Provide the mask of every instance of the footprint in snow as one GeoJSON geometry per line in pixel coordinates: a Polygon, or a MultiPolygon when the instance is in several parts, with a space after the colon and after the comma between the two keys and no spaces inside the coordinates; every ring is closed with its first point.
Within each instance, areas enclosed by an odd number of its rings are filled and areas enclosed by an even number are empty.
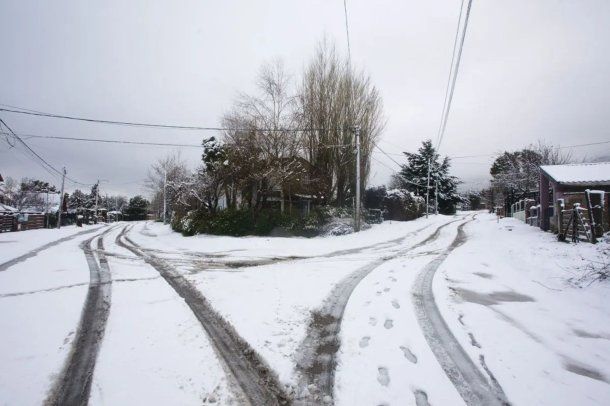
{"type": "Polygon", "coordinates": [[[411,362],[415,364],[416,364],[418,360],[416,356],[411,351],[408,347],[404,346],[400,346],[400,348],[402,351],[405,358],[406,358],[411,362]]]}
{"type": "Polygon", "coordinates": [[[399,300],[394,299],[393,301],[392,299],[392,303],[391,301],[393,307],[397,309],[401,308],[400,307],[400,305],[398,301],[399,300]]]}
{"type": "Polygon", "coordinates": [[[376,326],[377,322],[377,319],[373,317],[370,317],[369,320],[369,324],[372,326],[376,326]]]}
{"type": "Polygon", "coordinates": [[[414,391],[414,395],[416,403],[416,406],[430,406],[429,402],[428,401],[428,396],[426,392],[422,390],[418,389],[419,390],[414,391]]]}
{"type": "Polygon", "coordinates": [[[389,278],[392,282],[396,282],[398,280],[396,278],[392,277],[389,278]]]}
{"type": "Polygon", "coordinates": [[[361,338],[359,344],[360,348],[364,348],[368,346],[369,345],[370,337],[366,336],[361,338]]]}
{"type": "Polygon", "coordinates": [[[379,367],[378,370],[378,374],[377,379],[380,384],[384,386],[388,386],[390,379],[388,369],[384,367],[379,367]]]}
{"type": "Polygon", "coordinates": [[[387,288],[387,287],[382,290],[385,292],[389,292],[390,290],[390,288],[387,288]]]}
{"type": "Polygon", "coordinates": [[[387,329],[391,329],[393,326],[393,320],[389,319],[386,319],[384,323],[384,327],[387,329]]]}
{"type": "Polygon", "coordinates": [[[378,296],[380,296],[382,292],[381,291],[377,291],[376,294],[378,296]]]}
{"type": "Polygon", "coordinates": [[[370,305],[371,301],[366,301],[365,303],[365,307],[366,306],[370,305]]]}

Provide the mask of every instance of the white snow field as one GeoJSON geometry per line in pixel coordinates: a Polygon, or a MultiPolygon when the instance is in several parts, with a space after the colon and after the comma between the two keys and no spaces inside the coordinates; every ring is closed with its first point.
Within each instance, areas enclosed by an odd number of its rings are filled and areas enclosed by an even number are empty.
{"type": "MultiPolygon", "coordinates": [[[[89,271],[85,257],[79,247],[80,243],[90,238],[92,234],[82,234],[13,265],[0,273],[0,405],[37,405],[42,404],[70,350],[88,288],[89,271]]],[[[20,248],[22,243],[31,249],[53,241],[53,230],[34,230],[30,231],[0,234],[0,241],[18,241],[15,251],[12,243],[0,244],[0,257],[7,261],[24,254],[24,249],[20,248]],[[26,239],[31,231],[32,241],[26,239]]],[[[66,226],[54,238],[58,239],[84,230],[66,226]]]]}
{"type": "Polygon", "coordinates": [[[234,400],[228,389],[225,374],[209,341],[197,320],[184,302],[159,275],[157,271],[126,249],[117,245],[115,240],[122,228],[118,228],[104,237],[105,251],[112,277],[112,303],[104,337],[93,377],[90,405],[127,405],[136,403],[150,405],[199,405],[207,403],[231,404],[234,400]]]}
{"type": "MultiPolygon", "coordinates": [[[[610,244],[559,243],[553,235],[511,219],[500,219],[485,213],[466,212],[453,216],[432,216],[409,222],[386,222],[354,235],[316,238],[181,236],[158,222],[119,223],[43,248],[18,262],[11,260],[69,235],[68,231],[0,234],[0,281],[0,405],[42,405],[56,386],[72,349],[89,285],[90,269],[79,243],[91,239],[96,265],[109,270],[112,280],[109,312],[91,375],[89,403],[95,405],[151,404],[158,405],[244,404],[247,391],[218,349],[218,336],[211,335],[188,295],[170,282],[171,272],[197,289],[219,316],[225,320],[274,372],[287,396],[314,398],[313,404],[362,405],[460,405],[472,384],[467,369],[474,368],[498,404],[504,399],[514,405],[610,405],[610,283],[582,277],[591,263],[609,263],[610,244]],[[339,345],[331,355],[334,374],[329,394],[314,385],[302,386],[311,371],[302,368],[303,346],[319,313],[340,302],[337,291],[346,296],[339,315],[339,345]],[[422,279],[426,275],[435,275],[428,291],[449,334],[436,337],[438,324],[427,324],[421,306],[422,279]],[[446,372],[449,364],[439,360],[439,348],[453,356],[459,348],[469,362],[456,362],[460,380],[446,372]],[[352,289],[339,289],[356,273],[361,277],[352,289]],[[94,237],[105,231],[102,250],[94,237]]],[[[478,400],[467,404],[487,404],[478,400]]]]}
{"type": "Polygon", "coordinates": [[[85,225],[84,227],[70,226],[65,226],[60,229],[43,229],[29,230],[26,232],[18,232],[0,233],[0,267],[7,261],[28,253],[47,244],[55,242],[60,239],[67,238],[79,234],[89,235],[95,230],[105,226],[101,224],[95,225],[85,225]]]}

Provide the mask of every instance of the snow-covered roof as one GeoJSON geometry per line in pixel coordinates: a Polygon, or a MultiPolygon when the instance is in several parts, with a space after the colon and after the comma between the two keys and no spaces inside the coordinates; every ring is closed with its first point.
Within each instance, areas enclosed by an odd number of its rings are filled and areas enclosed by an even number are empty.
{"type": "Polygon", "coordinates": [[[15,212],[19,211],[15,208],[1,203],[0,203],[0,211],[7,212],[15,212]]]}
{"type": "Polygon", "coordinates": [[[554,165],[547,165],[541,166],[541,170],[557,183],[571,185],[610,185],[610,162],[601,162],[599,163],[586,163],[576,164],[554,165]]]}

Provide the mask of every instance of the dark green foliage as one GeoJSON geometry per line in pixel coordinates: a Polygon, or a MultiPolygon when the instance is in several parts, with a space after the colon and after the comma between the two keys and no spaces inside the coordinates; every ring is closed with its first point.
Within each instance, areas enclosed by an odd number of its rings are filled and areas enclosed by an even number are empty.
{"type": "Polygon", "coordinates": [[[449,174],[450,165],[450,161],[448,157],[442,159],[433,146],[431,140],[423,141],[422,147],[415,153],[404,153],[407,159],[407,163],[403,165],[399,175],[395,177],[395,181],[401,188],[415,193],[416,195],[426,197],[426,189],[428,178],[428,171],[430,171],[430,189],[428,190],[430,206],[433,209],[435,198],[435,184],[438,184],[438,196],[439,212],[443,214],[451,214],[455,213],[455,205],[461,200],[457,192],[458,179],[449,174]]]}
{"type": "Polygon", "coordinates": [[[383,209],[383,200],[387,193],[385,186],[379,186],[377,187],[371,187],[366,189],[364,195],[364,204],[365,208],[370,209],[383,209]]]}
{"type": "Polygon", "coordinates": [[[400,189],[394,189],[389,191],[383,200],[383,206],[385,210],[385,217],[389,220],[406,221],[413,220],[419,217],[424,213],[425,201],[422,197],[416,196],[411,192],[400,189]]]}
{"type": "Polygon", "coordinates": [[[309,215],[301,218],[295,215],[282,214],[278,211],[267,210],[263,211],[258,211],[251,209],[227,209],[213,214],[206,210],[193,211],[181,218],[175,217],[172,222],[172,228],[186,236],[191,236],[197,234],[228,235],[233,236],[260,235],[269,235],[278,229],[282,230],[284,234],[303,236],[313,236],[318,234],[321,227],[329,221],[331,217],[348,213],[338,213],[336,208],[323,207],[313,209],[309,215]]]}
{"type": "Polygon", "coordinates": [[[143,220],[147,218],[147,211],[149,202],[141,196],[138,195],[130,199],[129,204],[125,212],[128,220],[143,220]]]}

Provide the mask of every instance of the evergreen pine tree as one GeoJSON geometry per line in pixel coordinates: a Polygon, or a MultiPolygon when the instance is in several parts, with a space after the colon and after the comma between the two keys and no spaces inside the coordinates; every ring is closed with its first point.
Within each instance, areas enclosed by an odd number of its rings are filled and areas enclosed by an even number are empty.
{"type": "Polygon", "coordinates": [[[395,180],[398,185],[425,198],[428,178],[428,166],[430,166],[430,187],[428,194],[431,211],[434,209],[435,195],[435,182],[438,182],[438,200],[439,212],[443,214],[453,214],[455,211],[455,205],[461,200],[457,192],[458,179],[456,177],[449,175],[450,161],[448,157],[445,157],[441,160],[439,155],[433,146],[431,140],[423,141],[422,147],[415,153],[404,152],[407,159],[407,164],[403,165],[395,180]]]}

